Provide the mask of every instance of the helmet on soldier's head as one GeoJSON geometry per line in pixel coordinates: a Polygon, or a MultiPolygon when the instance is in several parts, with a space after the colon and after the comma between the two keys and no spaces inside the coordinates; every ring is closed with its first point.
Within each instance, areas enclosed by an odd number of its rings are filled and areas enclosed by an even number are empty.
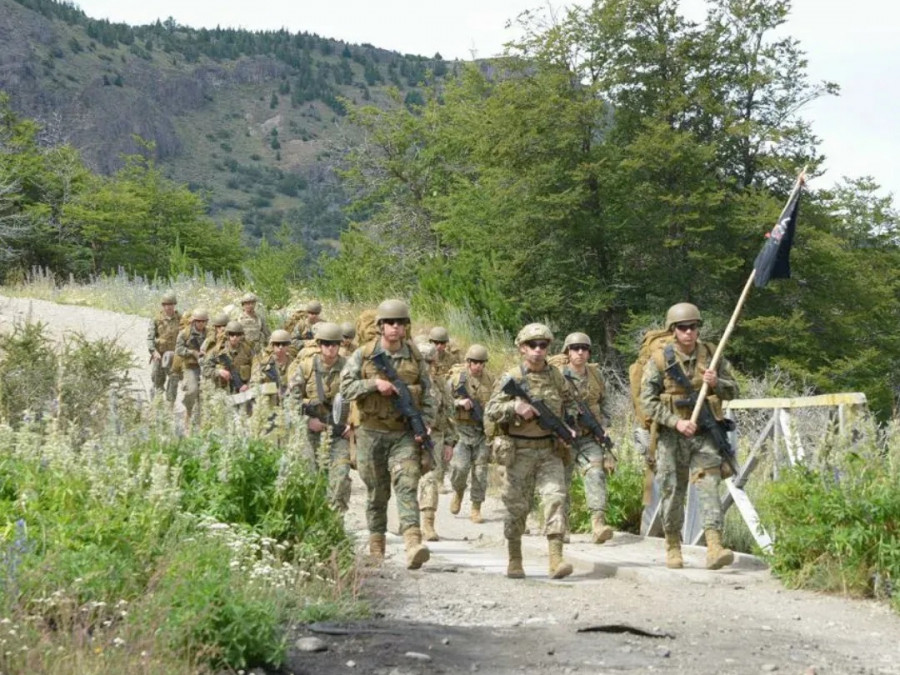
{"type": "Polygon", "coordinates": [[[515,345],[519,346],[523,343],[532,340],[539,339],[553,341],[553,334],[546,325],[538,323],[531,323],[523,327],[516,336],[515,345]]]}
{"type": "Polygon", "coordinates": [[[286,330],[282,329],[278,329],[273,331],[269,339],[269,344],[280,343],[290,343],[291,339],[290,334],[286,330]]]}
{"type": "Polygon", "coordinates": [[[473,344],[468,349],[465,355],[466,360],[486,362],[488,359],[488,350],[483,346],[479,344],[473,344]]]}
{"type": "Polygon", "coordinates": [[[244,326],[240,322],[232,320],[227,323],[226,328],[226,333],[230,335],[231,334],[238,334],[243,335],[245,331],[244,330],[244,326]]]}
{"type": "Polygon", "coordinates": [[[220,314],[216,315],[212,322],[213,326],[222,327],[226,326],[229,320],[228,316],[225,312],[220,314]]]}
{"type": "Polygon", "coordinates": [[[209,316],[208,311],[204,308],[195,308],[192,312],[191,317],[191,321],[209,321],[209,316]]]}
{"type": "Polygon", "coordinates": [[[176,295],[174,291],[166,291],[162,296],[161,300],[161,304],[177,304],[177,299],[176,295]]]}
{"type": "Polygon", "coordinates": [[[586,334],[581,332],[574,332],[566,336],[564,343],[563,351],[567,351],[570,346],[575,345],[586,345],[591,348],[592,344],[590,337],[586,334]]]}
{"type": "Polygon", "coordinates": [[[424,360],[429,363],[433,362],[436,357],[437,350],[433,344],[429,343],[418,343],[417,346],[424,360]]]}
{"type": "Polygon", "coordinates": [[[340,326],[343,338],[348,339],[353,339],[356,335],[356,330],[353,324],[349,322],[343,322],[340,326]]]}
{"type": "Polygon", "coordinates": [[[665,321],[666,329],[671,331],[676,323],[695,321],[699,324],[703,324],[699,310],[695,304],[685,302],[676,304],[670,307],[667,312],[665,321]]]}
{"type": "Polygon", "coordinates": [[[246,303],[256,303],[258,300],[257,296],[252,292],[248,292],[241,297],[240,302],[242,305],[246,303]]]}
{"type": "Polygon", "coordinates": [[[306,306],[305,311],[310,314],[321,314],[322,310],[322,306],[320,302],[314,300],[309,302],[306,306]]]}
{"type": "Polygon", "coordinates": [[[322,342],[333,342],[338,343],[342,341],[343,337],[342,331],[337,324],[330,322],[321,322],[316,324],[315,337],[316,340],[322,342]]]}
{"type": "Polygon", "coordinates": [[[410,319],[409,307],[404,301],[396,299],[388,299],[379,304],[376,310],[376,324],[388,319],[399,319],[409,321],[410,319]]]}
{"type": "Polygon", "coordinates": [[[449,342],[449,334],[446,328],[440,326],[436,326],[431,329],[428,336],[429,341],[436,342],[449,342]]]}

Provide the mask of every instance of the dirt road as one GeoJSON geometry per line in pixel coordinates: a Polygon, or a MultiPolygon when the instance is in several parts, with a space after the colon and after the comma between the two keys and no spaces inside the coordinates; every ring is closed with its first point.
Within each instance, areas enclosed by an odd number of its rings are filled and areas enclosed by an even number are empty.
{"type": "MultiPolygon", "coordinates": [[[[388,535],[389,561],[364,584],[376,618],[367,621],[302,630],[298,637],[318,637],[326,650],[317,652],[292,651],[286,672],[318,674],[355,673],[394,675],[434,673],[691,673],[715,675],[775,672],[795,674],[900,673],[900,619],[883,604],[787,590],[752,556],[740,556],[734,567],[712,573],[703,569],[703,548],[687,548],[685,570],[674,571],[664,568],[662,542],[621,534],[599,547],[576,535],[565,554],[576,565],[573,576],[560,582],[548,580],[545,540],[537,535],[525,538],[526,580],[505,579],[505,545],[502,536],[503,505],[492,495],[482,509],[488,522],[478,526],[467,521],[468,502],[458,516],[448,514],[449,495],[443,495],[436,525],[443,539],[431,545],[433,559],[417,572],[404,569],[401,537],[388,535]]],[[[146,319],[97,310],[0,297],[0,330],[25,313],[48,324],[55,334],[78,329],[90,337],[116,337],[137,355],[136,379],[146,389],[149,379],[144,341],[146,319]]],[[[352,504],[346,523],[364,542],[364,488],[355,476],[352,504]]]]}

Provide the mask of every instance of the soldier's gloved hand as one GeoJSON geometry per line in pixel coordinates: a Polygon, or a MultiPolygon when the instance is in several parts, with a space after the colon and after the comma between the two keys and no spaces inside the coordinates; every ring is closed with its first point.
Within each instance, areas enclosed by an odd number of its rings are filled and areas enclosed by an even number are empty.
{"type": "Polygon", "coordinates": [[[692,438],[696,433],[697,429],[697,425],[693,422],[689,420],[679,420],[676,424],[676,430],[683,435],[688,438],[692,438]]]}
{"type": "Polygon", "coordinates": [[[524,401],[517,401],[515,405],[515,413],[524,419],[527,420],[533,419],[537,414],[537,412],[531,405],[524,401]]]}
{"type": "Polygon", "coordinates": [[[315,417],[310,417],[307,424],[309,430],[315,433],[320,433],[326,429],[326,425],[322,421],[315,417]]]}
{"type": "Polygon", "coordinates": [[[718,380],[717,374],[715,370],[711,369],[707,369],[704,373],[703,377],[703,381],[712,389],[716,387],[718,380]]]}

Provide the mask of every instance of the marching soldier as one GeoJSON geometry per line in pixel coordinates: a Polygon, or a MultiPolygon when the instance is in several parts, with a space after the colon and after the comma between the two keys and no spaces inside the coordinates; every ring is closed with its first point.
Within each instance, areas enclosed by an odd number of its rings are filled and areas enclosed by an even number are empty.
{"type": "Polygon", "coordinates": [[[447,377],[451,368],[460,362],[457,352],[449,349],[449,343],[450,339],[448,331],[444,327],[436,326],[430,330],[428,337],[429,341],[434,345],[436,350],[435,367],[437,372],[443,377],[447,377]]]}
{"type": "Polygon", "coordinates": [[[280,405],[289,388],[289,372],[293,359],[290,350],[291,342],[290,335],[286,330],[276,329],[270,336],[268,349],[254,360],[252,381],[256,384],[263,385],[272,382],[276,387],[276,393],[269,395],[269,401],[272,406],[280,405]]]}
{"type": "Polygon", "coordinates": [[[150,354],[151,368],[151,380],[156,394],[165,392],[166,400],[173,405],[177,396],[177,390],[179,379],[176,374],[172,372],[172,364],[177,337],[180,329],[181,316],[176,309],[177,299],[174,292],[170,291],[163,294],[161,301],[161,310],[157,316],[150,321],[148,332],[148,349],[150,354]]]}
{"type": "Polygon", "coordinates": [[[355,340],[356,334],[356,330],[354,324],[350,322],[345,322],[341,324],[342,340],[342,344],[340,350],[340,355],[345,358],[349,358],[358,346],[355,340]]]}
{"type": "Polygon", "coordinates": [[[182,369],[182,378],[183,402],[186,410],[188,422],[192,417],[193,411],[199,400],[199,391],[201,362],[205,355],[202,348],[206,338],[206,328],[209,318],[208,312],[202,308],[195,308],[192,313],[190,323],[178,335],[176,339],[175,354],[180,358],[182,369]]]}
{"type": "Polygon", "coordinates": [[[204,374],[212,379],[218,388],[227,389],[229,393],[236,393],[248,390],[252,372],[253,354],[251,347],[244,338],[245,332],[243,324],[237,321],[229,321],[225,328],[226,338],[221,347],[207,357],[204,363],[204,374]]]}
{"type": "Polygon", "coordinates": [[[252,350],[254,354],[259,353],[269,341],[270,331],[265,318],[256,313],[258,298],[253,292],[247,292],[241,299],[242,313],[238,320],[244,328],[243,337],[252,350]]]}
{"type": "Polygon", "coordinates": [[[721,401],[733,399],[737,394],[737,386],[724,359],[716,369],[709,368],[716,345],[699,341],[699,330],[702,323],[699,309],[691,303],[679,303],[669,308],[666,317],[666,329],[672,332],[674,341],[656,348],[643,368],[640,405],[658,429],[658,439],[656,451],[657,471],[661,489],[663,529],[665,533],[667,568],[682,569],[681,532],[684,521],[684,507],[689,481],[695,484],[704,523],[707,548],[706,565],[708,569],[718,569],[734,562],[733,552],[723,547],[721,536],[723,518],[718,490],[722,475],[723,459],[709,431],[698,427],[691,419],[693,408],[688,399],[706,383],[711,393],[705,401],[716,420],[723,420],[721,401]]]}

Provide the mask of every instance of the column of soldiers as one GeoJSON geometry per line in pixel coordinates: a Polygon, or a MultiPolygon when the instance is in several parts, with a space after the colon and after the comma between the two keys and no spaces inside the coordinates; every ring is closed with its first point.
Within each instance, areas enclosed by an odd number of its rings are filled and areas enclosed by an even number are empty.
{"type": "MultiPolygon", "coordinates": [[[[489,356],[485,346],[471,345],[461,360],[445,328],[433,327],[426,342],[417,344],[410,339],[410,308],[401,300],[386,300],[356,324],[336,324],[321,320],[321,303],[311,301],[286,327],[270,333],[265,318],[256,313],[257,297],[249,293],[241,298],[242,314],[235,322],[220,314],[207,335],[208,312],[198,307],[185,320],[177,313],[175,294],[165,293],[159,315],[151,321],[148,338],[154,389],[172,403],[180,381],[189,419],[197,407],[201,374],[211,378],[217,386],[236,394],[256,384],[269,385],[266,395],[275,407],[285,401],[301,414],[313,462],[327,464],[330,502],[342,513],[349,509],[351,445],[355,446],[356,467],[367,489],[368,555],[377,562],[384,558],[388,500],[394,492],[408,569],[419,569],[431,556],[424,541],[437,541],[436,518],[439,496],[448,467],[452,492],[449,512],[459,514],[467,488],[471,499],[470,521],[482,524],[489,462],[493,460],[503,467],[501,497],[506,510],[504,533],[508,549],[507,577],[524,578],[522,538],[535,497],[539,495],[551,578],[560,579],[573,572],[562,551],[568,536],[569,489],[576,469],[582,475],[594,542],[601,545],[614,535],[607,521],[607,476],[615,469],[615,457],[598,428],[606,425],[605,386],[598,368],[589,362],[594,343],[583,331],[567,335],[560,355],[547,358],[555,336],[545,324],[527,324],[514,339],[521,361],[495,382],[485,369],[489,356]]],[[[727,362],[709,368],[715,346],[699,340],[700,312],[694,304],[678,303],[667,311],[664,340],[655,345],[640,372],[640,403],[651,430],[642,449],[659,473],[667,567],[682,568],[681,536],[688,483],[696,484],[705,528],[708,569],[718,569],[733,562],[733,553],[721,545],[722,514],[718,493],[724,464],[710,433],[691,421],[691,409],[683,403],[705,383],[710,388],[709,404],[716,419],[722,420],[721,402],[738,394],[727,362]]]]}

